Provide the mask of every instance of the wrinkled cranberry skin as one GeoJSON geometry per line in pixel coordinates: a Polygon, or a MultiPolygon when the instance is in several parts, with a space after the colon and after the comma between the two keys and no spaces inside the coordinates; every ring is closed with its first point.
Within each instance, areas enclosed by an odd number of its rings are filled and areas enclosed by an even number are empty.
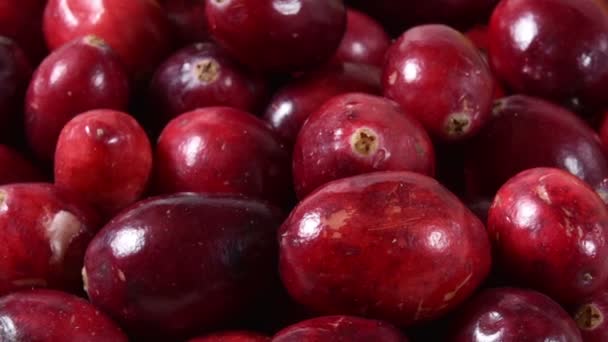
{"type": "Polygon", "coordinates": [[[121,112],[109,110],[94,110],[79,115],[68,122],[61,132],[58,140],[54,167],[55,183],[60,187],[80,194],[105,214],[111,215],[137,200],[145,191],[152,169],[152,153],[150,143],[146,134],[136,121],[129,115],[121,112]]]}
{"type": "Polygon", "coordinates": [[[475,139],[471,141],[466,158],[467,192],[474,196],[493,197],[496,191],[511,177],[524,170],[536,167],[554,167],[566,170],[590,184],[601,195],[606,193],[606,188],[602,183],[608,176],[608,162],[596,133],[574,114],[565,109],[540,99],[519,95],[515,95],[500,100],[495,106],[491,119],[475,139]]]}
{"type": "Polygon", "coordinates": [[[385,322],[355,317],[349,316],[325,316],[304,321],[290,326],[280,331],[273,337],[272,342],[312,342],[335,341],[372,341],[395,342],[408,342],[407,338],[396,328],[385,322]]]}
{"type": "Polygon", "coordinates": [[[7,146],[0,144],[0,185],[14,183],[43,181],[44,177],[38,169],[28,160],[18,152],[7,146]]]}
{"type": "Polygon", "coordinates": [[[509,342],[532,341],[558,341],[579,342],[583,341],[575,323],[561,307],[548,297],[536,291],[513,288],[491,288],[481,292],[465,305],[456,317],[454,336],[449,341],[460,342],[475,342],[494,341],[509,342]]]}
{"type": "Polygon", "coordinates": [[[232,331],[230,332],[222,332],[209,335],[201,337],[191,339],[187,342],[270,342],[270,338],[266,336],[257,333],[245,331],[232,331]]]}
{"type": "Polygon", "coordinates": [[[84,270],[89,297],[93,304],[112,315],[129,331],[137,335],[149,336],[168,335],[174,338],[188,336],[232,322],[276,283],[276,230],[282,218],[275,208],[261,202],[222,195],[215,196],[190,193],[148,199],[131,207],[107,224],[93,240],[87,249],[84,270]]]}
{"type": "Polygon", "coordinates": [[[342,0],[299,0],[286,2],[282,0],[207,0],[206,16],[212,37],[236,59],[255,69],[278,72],[302,71],[317,66],[330,59],[338,48],[346,28],[346,8],[342,0]]]}
{"type": "Polygon", "coordinates": [[[103,342],[107,341],[120,342],[128,342],[127,337],[113,321],[82,298],[58,291],[39,289],[14,293],[0,298],[0,314],[7,322],[11,322],[10,326],[6,325],[0,326],[0,339],[4,341],[43,341],[47,342],[78,341],[103,342]]]}
{"type": "Polygon", "coordinates": [[[412,117],[402,112],[396,103],[385,98],[358,93],[351,93],[331,98],[307,119],[299,135],[294,149],[292,166],[295,189],[299,198],[303,198],[318,187],[333,180],[376,171],[411,171],[433,176],[435,172],[435,156],[432,142],[422,125],[412,117]]]}
{"type": "Polygon", "coordinates": [[[156,190],[162,193],[170,193],[187,191],[198,192],[239,194],[256,198],[268,200],[278,205],[283,205],[290,195],[291,179],[289,155],[272,131],[259,119],[248,113],[228,107],[207,107],[183,114],[170,122],[160,135],[156,149],[156,176],[155,180],[156,190]]]}
{"type": "Polygon", "coordinates": [[[494,79],[487,64],[477,49],[467,38],[457,31],[444,25],[424,25],[407,30],[388,50],[382,78],[384,95],[400,104],[404,111],[418,118],[432,135],[445,140],[460,140],[473,136],[485,123],[489,118],[493,102],[494,79]],[[433,100],[429,102],[429,94],[433,94],[433,100]]]}
{"type": "Polygon", "coordinates": [[[380,82],[381,70],[375,67],[361,64],[349,63],[343,63],[336,65],[332,65],[298,78],[277,91],[271,100],[264,115],[264,119],[277,133],[287,145],[292,146],[295,142],[300,129],[310,114],[317,110],[324,102],[337,95],[349,92],[362,92],[377,95],[382,94],[380,82]]]}
{"type": "Polygon", "coordinates": [[[129,102],[129,81],[128,76],[117,55],[102,41],[92,36],[88,36],[71,42],[59,48],[44,59],[34,74],[28,89],[25,104],[25,127],[27,139],[30,147],[39,159],[45,161],[53,161],[56,144],[62,128],[76,115],[91,110],[101,108],[120,110],[126,110],[129,102]]]}
{"type": "Polygon", "coordinates": [[[334,61],[341,62],[360,63],[374,65],[379,67],[383,66],[385,54],[391,43],[390,38],[380,23],[379,23],[364,13],[353,9],[347,9],[347,24],[345,33],[339,46],[334,56],[334,61]]]}
{"type": "Polygon", "coordinates": [[[82,286],[80,271],[82,267],[85,249],[99,227],[98,217],[90,208],[86,207],[75,197],[59,190],[51,184],[38,183],[34,184],[15,184],[0,186],[0,234],[4,242],[0,248],[0,266],[3,272],[0,282],[0,294],[4,295],[17,290],[38,287],[46,287],[78,293],[82,286]]]}
{"type": "Polygon", "coordinates": [[[513,282],[542,291],[562,304],[572,304],[604,288],[608,283],[608,210],[600,197],[584,182],[564,170],[552,168],[534,168],[520,173],[512,178],[500,188],[489,210],[488,221],[488,233],[493,244],[498,266],[506,273],[513,282]]]}
{"type": "Polygon", "coordinates": [[[215,106],[227,106],[250,112],[254,112],[260,108],[266,98],[266,82],[262,76],[250,72],[234,62],[213,43],[198,43],[178,51],[158,68],[152,81],[150,99],[157,104],[154,109],[160,111],[162,127],[168,122],[179,115],[199,108],[215,106]]]}
{"type": "Polygon", "coordinates": [[[317,312],[325,314],[349,314],[385,320],[399,326],[406,326],[438,318],[465,300],[488,274],[491,261],[489,241],[482,223],[452,194],[430,177],[410,172],[377,172],[330,182],[307,197],[294,209],[280,230],[280,267],[283,283],[293,298],[317,312]]]}
{"type": "Polygon", "coordinates": [[[4,1],[0,2],[0,36],[6,36],[16,41],[19,46],[24,49],[31,63],[35,64],[46,55],[46,48],[42,30],[42,19],[45,6],[47,0],[25,0],[21,1],[4,1]]]}
{"type": "Polygon", "coordinates": [[[43,27],[47,45],[52,49],[56,49],[62,45],[76,38],[88,35],[94,35],[100,37],[110,45],[121,58],[127,69],[134,77],[139,78],[151,73],[156,66],[164,59],[171,49],[170,24],[162,8],[156,1],[142,0],[102,0],[98,1],[80,0],[48,0],[44,15],[43,27]]]}
{"type": "Polygon", "coordinates": [[[495,72],[503,80],[517,93],[541,97],[562,102],[571,98],[578,98],[585,102],[600,104],[606,104],[605,91],[608,86],[608,64],[603,62],[608,56],[608,14],[599,6],[599,1],[589,0],[572,1],[568,0],[507,0],[499,3],[493,13],[489,26],[489,43],[490,60],[495,72]]]}
{"type": "Polygon", "coordinates": [[[205,16],[205,0],[164,0],[162,4],[173,27],[177,37],[181,41],[183,45],[187,45],[193,43],[205,41],[209,39],[209,34],[205,16]]]}
{"type": "Polygon", "coordinates": [[[578,327],[585,342],[602,342],[608,340],[608,292],[604,290],[596,293],[590,297],[580,301],[572,312],[578,327]]]}

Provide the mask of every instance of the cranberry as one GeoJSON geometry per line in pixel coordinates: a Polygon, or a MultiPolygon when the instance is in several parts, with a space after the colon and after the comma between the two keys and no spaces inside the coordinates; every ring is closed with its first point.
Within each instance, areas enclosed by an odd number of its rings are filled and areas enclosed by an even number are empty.
{"type": "Polygon", "coordinates": [[[470,29],[465,32],[466,37],[470,39],[473,44],[486,56],[488,52],[489,47],[488,28],[486,25],[478,25],[470,29]]]}
{"type": "Polygon", "coordinates": [[[164,0],[162,4],[174,28],[178,39],[184,44],[194,43],[208,40],[209,36],[208,29],[205,17],[205,0],[164,0]]]}
{"type": "Polygon", "coordinates": [[[515,92],[538,96],[561,101],[571,98],[579,99],[585,102],[606,103],[605,90],[608,86],[608,64],[603,62],[608,56],[608,15],[601,7],[598,1],[590,0],[504,0],[495,8],[489,27],[489,41],[490,59],[495,71],[515,92]]]}
{"type": "Polygon", "coordinates": [[[346,92],[362,92],[381,95],[380,76],[380,70],[375,67],[361,64],[344,63],[326,67],[297,79],[277,91],[267,107],[264,118],[289,147],[293,145],[302,126],[310,114],[332,97],[346,92]]]}
{"type": "Polygon", "coordinates": [[[386,320],[402,327],[437,318],[464,301],[484,279],[490,268],[490,247],[483,224],[453,195],[430,177],[410,172],[377,172],[330,182],[303,200],[293,211],[280,230],[280,268],[283,281],[290,294],[298,301],[320,313],[329,314],[341,313],[359,315],[386,320]]]}
{"type": "Polygon", "coordinates": [[[412,171],[433,176],[435,169],[435,157],[432,142],[420,123],[400,110],[397,104],[387,99],[370,95],[355,93],[351,93],[334,97],[308,118],[299,135],[294,149],[293,166],[293,175],[296,192],[299,198],[303,198],[318,187],[332,180],[375,171],[412,171]]]}
{"type": "Polygon", "coordinates": [[[496,288],[486,290],[479,294],[466,304],[457,319],[455,335],[449,341],[460,342],[479,342],[494,341],[509,342],[532,341],[558,341],[579,342],[583,341],[575,323],[559,305],[544,295],[535,291],[512,288],[496,288]]]}
{"type": "Polygon", "coordinates": [[[46,0],[6,0],[0,2],[0,36],[6,36],[16,41],[26,52],[31,63],[36,63],[43,58],[46,53],[46,48],[42,31],[42,19],[45,6],[46,0]]]}
{"type": "Polygon", "coordinates": [[[413,28],[405,32],[391,47],[387,53],[387,59],[383,72],[384,95],[399,103],[406,112],[418,118],[433,135],[445,140],[456,140],[470,137],[478,132],[489,118],[493,101],[495,82],[488,66],[472,43],[456,30],[443,25],[426,25],[413,28]]]}
{"type": "Polygon", "coordinates": [[[349,316],[326,316],[312,319],[301,322],[288,327],[278,332],[271,341],[274,342],[293,342],[297,341],[304,342],[339,341],[372,341],[395,342],[407,342],[408,340],[398,329],[386,323],[379,321],[349,316]]]}
{"type": "Polygon", "coordinates": [[[101,108],[121,110],[126,110],[129,102],[129,85],[128,76],[120,61],[108,45],[98,38],[90,35],[71,42],[57,49],[42,62],[34,74],[28,90],[25,106],[25,128],[29,145],[40,160],[53,161],[58,137],[64,125],[76,115],[86,111],[101,108]]]}
{"type": "Polygon", "coordinates": [[[603,118],[600,125],[599,133],[600,139],[605,149],[608,149],[608,111],[603,114],[603,118]]]}
{"type": "Polygon", "coordinates": [[[605,289],[596,293],[592,296],[583,301],[577,305],[574,311],[573,316],[581,332],[584,341],[589,342],[602,342],[608,340],[608,293],[605,289]]]}
{"type": "Polygon", "coordinates": [[[289,159],[288,154],[270,129],[259,119],[248,113],[228,107],[208,107],[183,114],[170,122],[161,133],[156,150],[156,188],[162,193],[169,193],[185,191],[241,194],[271,201],[281,206],[289,196],[291,179],[289,169],[289,159]]]}
{"type": "Polygon", "coordinates": [[[95,1],[85,0],[49,0],[45,11],[43,27],[47,43],[52,50],[76,38],[88,35],[95,35],[106,41],[117,53],[130,71],[137,77],[150,73],[154,68],[170,52],[170,25],[161,7],[156,1],[142,0],[99,0],[95,1]]]}
{"type": "Polygon", "coordinates": [[[40,181],[44,180],[44,178],[40,171],[28,160],[18,152],[7,146],[0,144],[0,185],[15,183],[40,181]]]}
{"type": "Polygon", "coordinates": [[[180,50],[159,67],[152,81],[150,97],[155,104],[162,117],[160,121],[163,126],[172,119],[183,113],[204,107],[217,106],[227,106],[253,112],[261,108],[265,95],[267,86],[264,78],[247,70],[236,64],[229,58],[214,43],[199,43],[180,50]]]}
{"type": "Polygon", "coordinates": [[[88,293],[92,303],[114,316],[125,327],[135,334],[147,336],[167,335],[176,338],[216,327],[235,320],[268,289],[274,286],[276,267],[276,230],[281,218],[276,210],[264,203],[232,197],[195,194],[177,194],[144,201],[125,211],[113,220],[93,239],[86,252],[84,275],[88,293]]]}
{"type": "Polygon", "coordinates": [[[55,182],[58,186],[80,194],[104,213],[110,215],[137,200],[144,193],[152,168],[152,156],[151,147],[145,132],[133,118],[125,113],[109,110],[94,110],[79,115],[68,122],[62,130],[58,140],[54,166],[55,182]]]}
{"type": "Polygon", "coordinates": [[[316,66],[330,59],[338,47],[346,29],[346,8],[342,0],[215,0],[207,0],[206,15],[212,37],[237,59],[253,68],[271,71],[299,71],[316,66]]]}
{"type": "Polygon", "coordinates": [[[334,60],[341,62],[347,62],[369,64],[382,67],[384,60],[384,56],[391,43],[390,38],[381,25],[366,14],[353,9],[348,9],[347,14],[347,24],[345,33],[339,46],[334,56],[334,60]]]}
{"type": "Polygon", "coordinates": [[[187,342],[270,342],[270,338],[266,336],[257,333],[245,331],[230,331],[228,332],[222,332],[191,339],[187,342]]]}

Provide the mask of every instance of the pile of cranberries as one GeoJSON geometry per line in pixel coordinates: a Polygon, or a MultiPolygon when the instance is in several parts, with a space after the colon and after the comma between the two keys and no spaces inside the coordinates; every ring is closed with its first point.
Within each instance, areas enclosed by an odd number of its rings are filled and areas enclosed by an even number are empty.
{"type": "Polygon", "coordinates": [[[608,342],[608,0],[0,0],[0,341],[13,342],[408,342],[608,342]]]}

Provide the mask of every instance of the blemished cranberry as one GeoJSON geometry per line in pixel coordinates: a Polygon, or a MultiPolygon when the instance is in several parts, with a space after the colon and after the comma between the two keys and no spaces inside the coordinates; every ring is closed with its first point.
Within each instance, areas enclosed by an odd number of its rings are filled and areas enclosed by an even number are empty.
{"type": "Polygon", "coordinates": [[[580,301],[573,311],[573,317],[576,322],[578,327],[585,342],[602,342],[608,340],[608,292],[604,289],[587,298],[584,300],[580,301]]]}
{"type": "Polygon", "coordinates": [[[205,41],[209,39],[209,34],[205,16],[205,0],[166,0],[161,3],[165,10],[169,19],[173,26],[175,34],[182,44],[188,45],[189,44],[205,41]]]}
{"type": "Polygon", "coordinates": [[[380,80],[381,70],[373,66],[353,63],[343,63],[326,67],[296,79],[284,86],[275,93],[268,106],[264,115],[264,119],[277,133],[288,146],[293,146],[300,130],[309,115],[319,108],[324,102],[337,95],[349,92],[362,92],[377,95],[382,94],[380,80]]]}
{"type": "Polygon", "coordinates": [[[14,293],[0,298],[0,314],[4,323],[0,328],[0,339],[4,341],[54,341],[127,342],[128,338],[112,320],[83,299],[60,291],[39,289],[14,293]]]}
{"type": "Polygon", "coordinates": [[[110,215],[136,201],[145,191],[152,169],[152,153],[150,143],[146,134],[134,118],[124,113],[111,110],[93,110],[79,115],[68,122],[60,133],[55,154],[54,167],[55,183],[60,187],[79,194],[106,214],[110,215]]]}
{"type": "Polygon", "coordinates": [[[3,273],[0,283],[0,294],[4,295],[17,290],[38,287],[46,287],[78,293],[82,287],[80,272],[86,247],[100,226],[97,215],[72,195],[59,190],[51,184],[39,183],[29,184],[13,184],[0,186],[0,235],[4,242],[0,248],[0,266],[3,273]]]}
{"type": "Polygon", "coordinates": [[[0,185],[15,183],[32,182],[43,181],[45,176],[36,168],[36,166],[17,151],[8,146],[0,144],[0,185]]]}
{"type": "Polygon", "coordinates": [[[479,342],[494,341],[509,342],[532,341],[558,341],[579,342],[583,341],[575,323],[564,310],[550,298],[538,292],[524,289],[510,288],[503,287],[484,290],[473,298],[470,302],[466,303],[456,317],[454,334],[450,340],[456,342],[479,342]]]}
{"type": "Polygon", "coordinates": [[[420,120],[431,134],[443,140],[460,140],[474,136],[490,117],[495,81],[487,64],[479,52],[471,42],[459,32],[447,26],[434,24],[415,27],[405,32],[391,47],[387,53],[386,62],[383,72],[383,81],[384,95],[400,104],[404,111],[420,120]]]}
{"type": "Polygon", "coordinates": [[[163,10],[157,1],[142,0],[100,0],[96,1],[84,0],[48,0],[44,15],[43,27],[47,44],[52,49],[56,49],[70,41],[86,35],[95,35],[107,42],[121,58],[127,69],[134,77],[138,79],[152,72],[157,65],[163,60],[171,49],[170,24],[163,10]]]}
{"type": "Polygon", "coordinates": [[[5,36],[14,40],[26,53],[31,63],[36,64],[45,56],[47,51],[42,31],[42,19],[45,6],[47,0],[26,0],[20,1],[12,0],[0,1],[0,36],[5,36]]]}
{"type": "Polygon", "coordinates": [[[301,71],[312,68],[329,60],[339,46],[346,27],[346,8],[342,0],[298,0],[294,1],[276,0],[207,0],[206,16],[212,37],[236,59],[255,69],[278,72],[290,72],[301,71]]]}
{"type": "Polygon", "coordinates": [[[493,13],[489,26],[489,43],[490,61],[497,75],[509,85],[515,92],[545,98],[562,102],[572,97],[585,102],[606,104],[605,91],[608,87],[608,64],[603,63],[608,56],[608,13],[594,0],[506,0],[499,3],[493,13]]]}
{"type": "Polygon", "coordinates": [[[473,293],[489,272],[491,260],[489,241],[483,225],[458,199],[432,178],[412,172],[376,172],[330,182],[310,195],[298,204],[280,229],[280,267],[283,283],[294,299],[320,314],[349,314],[384,320],[399,326],[406,326],[438,318],[460,304],[473,293]]]}
{"type": "Polygon", "coordinates": [[[293,342],[297,341],[304,342],[339,341],[372,341],[395,342],[407,342],[408,340],[398,329],[391,325],[381,321],[373,320],[350,316],[325,316],[304,321],[287,327],[280,331],[273,337],[272,342],[293,342]]]}
{"type": "Polygon", "coordinates": [[[215,106],[226,106],[250,112],[256,112],[260,110],[265,101],[267,88],[266,81],[261,75],[252,72],[237,64],[224,53],[219,47],[212,43],[198,43],[178,51],[173,55],[158,68],[151,84],[150,100],[155,104],[154,108],[161,115],[160,122],[162,127],[172,119],[179,115],[199,108],[215,106]]]}
{"type": "Polygon", "coordinates": [[[25,130],[29,146],[40,160],[47,161],[53,160],[58,137],[64,125],[75,116],[86,111],[101,108],[120,110],[126,110],[129,102],[129,81],[128,76],[119,58],[105,42],[94,36],[87,36],[71,42],[59,48],[44,59],[34,74],[30,83],[25,102],[25,130]]]}
{"type": "Polygon", "coordinates": [[[338,96],[329,100],[310,116],[300,131],[293,153],[293,175],[296,193],[299,198],[303,198],[321,185],[337,179],[377,171],[411,171],[433,176],[435,172],[435,157],[433,145],[427,133],[419,122],[402,111],[396,103],[385,98],[358,93],[350,93],[338,96]]]}
{"type": "Polygon", "coordinates": [[[229,331],[227,332],[221,332],[208,335],[188,340],[188,342],[269,342],[271,341],[270,337],[259,334],[254,332],[244,331],[229,331]]]}
{"type": "Polygon", "coordinates": [[[222,195],[215,196],[190,193],[148,199],[126,210],[104,227],[87,248],[83,275],[91,302],[117,319],[125,329],[135,335],[183,337],[214,329],[230,322],[238,322],[239,317],[278,281],[276,274],[276,231],[282,216],[275,208],[261,202],[222,195]]]}
{"type": "Polygon", "coordinates": [[[519,173],[502,186],[497,193],[489,210],[488,225],[488,233],[493,244],[497,266],[507,274],[512,282],[541,291],[563,304],[572,304],[608,286],[608,210],[600,197],[587,184],[568,172],[554,168],[535,168],[519,173]]]}
{"type": "Polygon", "coordinates": [[[208,107],[180,115],[169,123],[160,135],[156,148],[155,187],[161,193],[169,193],[189,191],[198,192],[239,194],[266,200],[282,206],[291,194],[291,179],[289,155],[272,131],[258,118],[248,113],[229,107],[208,107]]]}
{"type": "Polygon", "coordinates": [[[345,33],[339,46],[334,56],[334,61],[368,64],[382,67],[385,54],[391,43],[390,38],[383,28],[382,25],[364,13],[353,9],[348,9],[347,14],[347,24],[345,33]]]}

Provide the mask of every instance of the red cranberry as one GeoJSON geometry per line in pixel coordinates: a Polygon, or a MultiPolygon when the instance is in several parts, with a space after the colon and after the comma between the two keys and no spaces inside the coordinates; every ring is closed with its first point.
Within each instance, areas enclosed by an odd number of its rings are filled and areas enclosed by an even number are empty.
{"type": "Polygon", "coordinates": [[[293,164],[293,174],[296,193],[299,198],[303,198],[318,187],[333,180],[375,171],[412,171],[433,176],[435,169],[435,157],[432,142],[421,124],[400,110],[397,104],[385,98],[357,93],[351,93],[334,97],[308,118],[299,135],[294,149],[293,164]]]}
{"type": "Polygon", "coordinates": [[[455,335],[449,341],[460,342],[481,342],[494,341],[509,342],[532,341],[556,341],[579,342],[583,341],[575,323],[559,305],[543,294],[534,291],[514,288],[497,288],[486,290],[479,294],[464,306],[457,318],[455,335]]]}
{"type": "Polygon", "coordinates": [[[260,75],[254,74],[236,64],[229,58],[214,43],[199,43],[180,50],[159,67],[152,81],[150,99],[157,104],[156,108],[162,115],[161,122],[163,126],[172,119],[183,113],[204,107],[219,106],[227,106],[247,111],[253,112],[261,108],[266,92],[266,82],[260,75]]]}
{"type": "Polygon", "coordinates": [[[270,342],[270,338],[266,336],[257,333],[245,331],[231,331],[229,332],[222,332],[191,339],[187,342],[270,342]]]}
{"type": "Polygon", "coordinates": [[[470,39],[473,44],[486,56],[488,52],[489,46],[488,27],[484,25],[478,25],[465,32],[466,37],[470,39]]]}
{"type": "Polygon", "coordinates": [[[453,195],[430,177],[410,172],[377,172],[339,180],[329,183],[304,199],[293,211],[280,230],[280,266],[283,282],[293,298],[320,313],[331,314],[341,313],[359,315],[386,320],[402,327],[437,318],[464,301],[487,275],[490,267],[490,247],[483,224],[453,195]]]}
{"type": "Polygon", "coordinates": [[[456,30],[442,25],[426,25],[413,28],[403,34],[387,53],[387,59],[383,72],[384,95],[399,103],[406,112],[418,118],[432,134],[445,140],[456,140],[470,137],[475,134],[489,118],[493,101],[494,79],[485,61],[472,43],[456,30]],[[428,99],[431,94],[432,100],[428,99]]]}
{"type": "Polygon", "coordinates": [[[125,113],[109,110],[94,110],[76,116],[65,125],[59,137],[55,157],[55,183],[59,186],[80,194],[87,200],[99,208],[106,214],[112,214],[137,200],[144,193],[152,167],[152,156],[151,147],[145,132],[133,118],[125,113]]]}
{"type": "Polygon", "coordinates": [[[96,215],[80,203],[77,198],[58,190],[50,184],[38,183],[36,184],[16,184],[0,186],[0,232],[3,242],[0,252],[0,267],[2,271],[2,277],[0,281],[0,294],[6,294],[16,290],[37,287],[47,287],[76,292],[82,288],[80,275],[85,249],[98,228],[96,215]]]}
{"type": "Polygon", "coordinates": [[[271,341],[274,342],[293,342],[297,341],[302,342],[341,341],[371,341],[394,342],[407,342],[408,340],[399,330],[389,324],[379,321],[349,316],[326,316],[312,319],[301,322],[288,327],[278,332],[271,341]]]}
{"type": "Polygon", "coordinates": [[[302,126],[310,114],[332,97],[346,92],[362,92],[381,95],[380,76],[380,69],[362,64],[344,63],[337,65],[332,65],[297,79],[277,91],[267,108],[264,118],[289,147],[293,145],[302,126]]]}
{"type": "Polygon", "coordinates": [[[129,85],[128,77],[120,61],[108,45],[98,38],[90,35],[71,42],[57,49],[42,62],[34,74],[28,90],[25,106],[25,127],[29,145],[40,159],[52,162],[58,137],[64,125],[76,115],[86,111],[101,108],[121,110],[126,110],[129,102],[129,85]]]}
{"type": "Polygon", "coordinates": [[[603,118],[602,121],[600,125],[599,133],[600,139],[605,149],[608,149],[608,111],[603,114],[603,118]]]}
{"type": "Polygon", "coordinates": [[[584,341],[589,342],[603,342],[608,340],[608,293],[605,289],[598,292],[577,305],[573,313],[573,316],[581,332],[584,341]]]}
{"type": "Polygon", "coordinates": [[[0,144],[0,185],[12,183],[31,182],[40,181],[44,180],[44,178],[40,171],[29,161],[18,152],[7,146],[0,144]]]}
{"type": "Polygon", "coordinates": [[[0,36],[6,36],[16,41],[26,52],[31,62],[36,63],[46,55],[46,48],[42,31],[42,19],[45,6],[47,0],[7,0],[0,2],[0,36]]]}
{"type": "Polygon", "coordinates": [[[209,36],[208,29],[205,17],[205,0],[164,0],[162,4],[174,28],[178,39],[184,44],[194,43],[208,40],[209,36]]]}
{"type": "Polygon", "coordinates": [[[498,265],[513,281],[536,289],[549,295],[556,300],[566,304],[575,302],[594,293],[608,285],[608,210],[598,195],[586,184],[566,171],[552,168],[535,168],[523,172],[510,179],[498,192],[489,211],[488,232],[495,248],[498,265]]]}
{"type": "Polygon", "coordinates": [[[390,47],[390,38],[381,25],[366,14],[353,9],[348,9],[347,14],[347,24],[345,33],[339,46],[334,56],[334,60],[341,62],[347,62],[369,64],[382,67],[386,50],[390,47]]]}
{"type": "Polygon", "coordinates": [[[253,68],[271,71],[299,71],[316,66],[330,59],[339,45],[346,28],[346,8],[342,0],[228,0],[207,0],[206,15],[212,37],[237,59],[253,68]]]}
{"type": "Polygon", "coordinates": [[[174,338],[213,328],[235,320],[268,289],[274,286],[276,267],[276,230],[281,218],[275,209],[260,202],[233,197],[192,194],[177,194],[172,196],[150,199],[135,205],[114,219],[93,239],[86,252],[84,275],[88,293],[92,303],[114,316],[123,326],[135,334],[149,336],[168,335],[174,338]]]}
{"type": "Polygon", "coordinates": [[[208,107],[184,114],[171,121],[162,132],[156,148],[156,187],[162,193],[169,193],[185,191],[240,194],[268,200],[280,205],[289,197],[291,180],[288,154],[271,131],[262,121],[250,114],[228,107],[208,107]]]}
{"type": "Polygon", "coordinates": [[[44,31],[47,43],[52,50],[76,38],[88,35],[95,35],[106,41],[117,53],[130,71],[137,77],[147,74],[170,52],[170,46],[169,23],[161,7],[156,1],[142,0],[99,0],[95,1],[85,0],[48,0],[44,16],[44,31]]]}
{"type": "Polygon", "coordinates": [[[489,27],[489,41],[490,59],[495,71],[515,92],[538,96],[561,101],[572,98],[595,103],[606,103],[605,91],[608,87],[608,66],[604,61],[608,56],[608,15],[601,7],[598,1],[590,0],[504,0],[494,10],[489,27]]]}

